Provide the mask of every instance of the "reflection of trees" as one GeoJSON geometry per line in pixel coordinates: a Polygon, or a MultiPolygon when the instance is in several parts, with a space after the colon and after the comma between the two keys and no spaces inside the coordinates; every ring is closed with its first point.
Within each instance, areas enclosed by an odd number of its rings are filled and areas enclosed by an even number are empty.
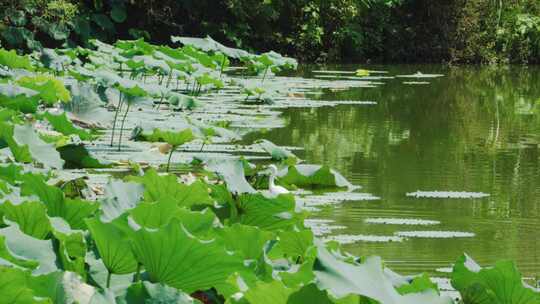
{"type": "MultiPolygon", "coordinates": [[[[458,67],[442,70],[447,77],[432,80],[429,86],[404,86],[401,79],[391,80],[376,89],[357,89],[341,92],[324,92],[322,99],[334,98],[346,100],[372,100],[380,102],[377,106],[340,106],[335,108],[297,109],[288,110],[282,115],[289,123],[288,127],[271,131],[265,137],[279,144],[301,146],[307,150],[300,156],[313,163],[324,163],[337,169],[370,192],[383,198],[377,208],[422,211],[436,211],[442,221],[455,229],[478,231],[481,241],[466,242],[467,250],[488,262],[492,261],[484,255],[521,259],[540,266],[540,260],[533,258],[540,249],[535,240],[540,223],[540,173],[538,145],[540,141],[540,69],[513,67],[503,69],[491,68],[458,67]],[[417,189],[482,191],[493,194],[490,199],[464,204],[456,210],[456,204],[443,201],[430,201],[414,202],[413,208],[403,194],[417,189]],[[507,244],[505,249],[500,249],[500,242],[507,244]]],[[[456,242],[448,242],[439,249],[453,259],[465,248],[456,242]]],[[[439,68],[404,66],[390,72],[406,74],[421,70],[426,73],[441,72],[439,68]]],[[[350,212],[337,212],[332,216],[343,223],[349,223],[358,230],[349,233],[362,233],[364,226],[354,226],[350,212]]],[[[423,249],[416,248],[408,248],[412,254],[429,254],[429,246],[423,249]]]]}

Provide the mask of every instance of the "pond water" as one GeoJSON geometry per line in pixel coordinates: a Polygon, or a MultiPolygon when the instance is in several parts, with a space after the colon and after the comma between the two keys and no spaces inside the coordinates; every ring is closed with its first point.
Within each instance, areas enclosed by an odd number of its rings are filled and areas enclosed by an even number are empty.
{"type": "MultiPolygon", "coordinates": [[[[370,66],[369,69],[389,71],[387,76],[418,72],[444,74],[442,78],[410,79],[397,78],[379,80],[382,84],[373,88],[359,88],[339,91],[325,90],[313,97],[323,100],[355,100],[376,101],[376,105],[343,105],[332,107],[287,109],[283,114],[286,127],[249,135],[247,140],[262,137],[281,145],[303,147],[296,155],[310,163],[319,163],[335,168],[353,183],[362,187],[361,191],[377,196],[380,200],[352,201],[320,210],[312,217],[334,221],[331,225],[344,226],[333,231],[332,235],[361,235],[360,240],[344,246],[354,255],[381,255],[390,267],[403,273],[425,272],[436,275],[438,269],[450,266],[465,251],[482,265],[489,265],[500,259],[514,259],[526,277],[540,276],[540,69],[536,67],[509,67],[505,68],[422,66],[403,65],[399,66],[370,66]],[[434,198],[410,197],[405,194],[418,191],[464,191],[490,194],[484,198],[434,198]],[[452,235],[438,233],[439,238],[424,232],[417,237],[411,231],[458,231],[458,237],[444,238],[452,235]],[[361,236],[391,236],[391,242],[373,242],[379,238],[361,236]],[[429,82],[429,84],[403,84],[409,81],[429,82]],[[405,221],[401,219],[427,220],[432,222],[405,221]],[[421,223],[432,225],[404,225],[421,223]]],[[[306,77],[313,77],[312,69],[355,70],[360,66],[336,66],[314,67],[304,66],[299,73],[306,77]]]]}

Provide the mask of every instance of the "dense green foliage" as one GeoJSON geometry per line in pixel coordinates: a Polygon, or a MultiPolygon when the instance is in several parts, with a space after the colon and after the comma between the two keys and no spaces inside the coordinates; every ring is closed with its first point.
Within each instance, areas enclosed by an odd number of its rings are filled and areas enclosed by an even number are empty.
{"type": "Polygon", "coordinates": [[[159,43],[168,43],[170,35],[210,36],[229,42],[245,49],[268,50],[274,49],[305,61],[378,61],[405,62],[516,63],[538,62],[540,55],[540,3],[535,0],[518,1],[470,0],[433,1],[425,0],[296,0],[292,1],[274,0],[207,0],[195,1],[155,0],[137,1],[115,0],[84,1],[66,0],[44,1],[40,0],[0,1],[0,30],[3,43],[11,47],[39,48],[42,42],[47,46],[86,44],[90,37],[110,42],[116,38],[130,39],[143,37],[159,43]]]}

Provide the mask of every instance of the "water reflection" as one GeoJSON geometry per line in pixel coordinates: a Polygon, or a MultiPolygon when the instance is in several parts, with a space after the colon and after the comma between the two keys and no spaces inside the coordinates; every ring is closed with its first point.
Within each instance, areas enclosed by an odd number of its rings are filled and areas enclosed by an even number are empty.
{"type": "MultiPolygon", "coordinates": [[[[402,242],[357,242],[345,246],[348,250],[358,255],[380,254],[394,269],[404,272],[433,271],[437,268],[446,267],[465,251],[482,264],[490,264],[499,259],[515,259],[524,273],[530,276],[540,275],[540,243],[537,238],[540,227],[540,173],[539,160],[540,124],[540,69],[520,67],[499,68],[419,66],[378,66],[371,69],[388,70],[390,75],[411,74],[417,72],[446,74],[443,78],[421,80],[430,81],[430,85],[415,85],[403,84],[404,79],[383,80],[384,84],[376,88],[365,88],[334,92],[326,89],[318,98],[325,100],[375,100],[378,105],[329,107],[309,109],[289,109],[283,115],[288,127],[270,131],[262,136],[278,144],[300,146],[306,148],[299,156],[309,162],[325,164],[335,168],[356,184],[363,186],[363,190],[381,198],[377,201],[348,202],[339,207],[325,209],[315,216],[334,220],[335,224],[347,227],[337,233],[352,235],[392,235],[398,231],[412,230],[407,226],[364,223],[365,218],[411,218],[441,221],[436,230],[471,232],[475,237],[447,239],[412,238],[402,242]],[[418,190],[468,191],[490,193],[491,197],[479,199],[406,198],[406,193],[418,190]]],[[[333,66],[327,69],[353,69],[358,68],[333,66]]],[[[306,67],[303,73],[309,77],[311,67],[306,67]]],[[[262,135],[253,133],[253,139],[262,135]]]]}

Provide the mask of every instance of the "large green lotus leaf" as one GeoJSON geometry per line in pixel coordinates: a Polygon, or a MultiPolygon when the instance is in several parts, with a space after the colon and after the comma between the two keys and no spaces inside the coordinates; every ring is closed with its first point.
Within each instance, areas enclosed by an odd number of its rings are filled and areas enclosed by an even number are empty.
{"type": "Polygon", "coordinates": [[[192,46],[202,51],[207,52],[212,51],[216,51],[218,50],[217,45],[208,40],[203,38],[191,37],[187,37],[171,36],[171,41],[174,43],[183,43],[181,44],[192,46]]]}
{"type": "Polygon", "coordinates": [[[279,172],[280,182],[301,187],[340,187],[354,188],[354,186],[348,181],[342,175],[326,166],[303,164],[291,166],[279,172]]]}
{"type": "Polygon", "coordinates": [[[144,189],[142,185],[132,182],[124,182],[120,180],[110,180],[105,187],[105,196],[101,204],[101,209],[103,213],[102,220],[106,222],[110,222],[129,210],[135,208],[142,198],[144,189]]]}
{"type": "Polygon", "coordinates": [[[438,291],[438,287],[436,283],[432,282],[427,274],[422,274],[422,275],[414,277],[410,283],[401,285],[396,288],[399,293],[401,294],[416,293],[425,291],[430,289],[438,291]]]}
{"type": "Polygon", "coordinates": [[[256,226],[265,230],[287,230],[295,226],[302,226],[303,215],[295,212],[295,205],[294,196],[290,195],[281,195],[275,198],[268,198],[260,194],[245,194],[240,196],[238,204],[240,223],[247,225],[256,226]]]}
{"type": "Polygon", "coordinates": [[[206,209],[202,212],[192,211],[182,207],[179,207],[176,200],[170,197],[164,197],[153,203],[145,202],[141,203],[135,208],[130,211],[132,218],[140,225],[147,228],[158,228],[166,225],[174,218],[178,219],[190,233],[198,234],[207,232],[212,226],[216,218],[214,214],[210,210],[206,209]]]}
{"type": "Polygon", "coordinates": [[[159,128],[153,128],[151,132],[145,131],[145,129],[150,129],[146,127],[143,129],[141,126],[140,131],[132,133],[132,138],[137,141],[160,142],[166,142],[165,137],[166,135],[170,142],[174,142],[174,137],[177,136],[177,141],[175,142],[181,143],[178,146],[182,144],[194,140],[193,130],[189,129],[190,125],[186,124],[181,127],[187,127],[180,131],[164,131],[159,128]]]}
{"type": "Polygon", "coordinates": [[[251,54],[246,51],[241,49],[228,47],[216,41],[209,36],[208,36],[204,39],[206,40],[210,43],[212,43],[217,46],[217,51],[224,54],[228,57],[230,58],[239,59],[252,56],[251,54]]]}
{"type": "Polygon", "coordinates": [[[287,304],[302,304],[306,303],[321,304],[333,304],[334,302],[325,291],[320,290],[315,284],[311,283],[303,287],[299,290],[291,294],[288,299],[287,304]]]}
{"type": "Polygon", "coordinates": [[[34,130],[31,125],[15,125],[13,131],[13,138],[18,146],[27,146],[32,158],[46,166],[51,168],[62,169],[64,162],[60,157],[54,146],[44,142],[34,130]]]}
{"type": "Polygon", "coordinates": [[[54,217],[49,219],[52,227],[53,227],[52,232],[54,237],[58,242],[58,248],[57,255],[59,258],[59,264],[62,269],[78,273],[82,277],[86,279],[85,259],[87,248],[85,238],[81,230],[72,230],[67,222],[63,219],[59,217],[54,217]]]}
{"type": "Polygon", "coordinates": [[[57,270],[56,261],[56,256],[54,252],[52,241],[48,240],[40,240],[27,235],[18,228],[16,224],[12,224],[12,225],[2,229],[0,229],[0,236],[4,236],[7,250],[10,255],[19,259],[38,262],[39,266],[32,271],[33,275],[45,274],[53,272],[57,270]]]}
{"type": "Polygon", "coordinates": [[[267,66],[271,66],[270,65],[274,68],[278,68],[277,72],[281,68],[296,70],[298,63],[295,59],[289,57],[285,57],[280,54],[273,51],[270,51],[259,56],[258,60],[267,66]]]}
{"type": "Polygon", "coordinates": [[[352,294],[364,296],[377,301],[381,304],[449,304],[454,302],[450,298],[439,296],[435,290],[430,289],[420,293],[411,293],[404,295],[400,295],[393,285],[391,280],[385,275],[382,263],[380,257],[368,257],[363,264],[355,265],[339,260],[319,244],[317,260],[314,267],[314,272],[320,287],[327,290],[333,295],[339,298],[352,294]]]}
{"type": "Polygon", "coordinates": [[[49,301],[38,301],[35,297],[34,291],[27,286],[29,274],[19,269],[3,266],[0,265],[0,303],[34,304],[35,303],[46,303],[49,301]]]}
{"type": "Polygon", "coordinates": [[[152,169],[146,171],[144,176],[140,177],[132,177],[131,180],[139,183],[144,186],[144,199],[149,202],[156,201],[168,197],[172,198],[176,201],[178,206],[189,208],[194,205],[212,205],[214,201],[211,197],[207,185],[201,181],[197,181],[189,185],[179,183],[177,177],[169,174],[159,175],[156,170],[152,169]]]}
{"type": "Polygon", "coordinates": [[[69,108],[69,114],[72,120],[77,119],[100,127],[104,127],[110,124],[114,114],[103,107],[103,103],[94,86],[88,83],[78,82],[72,84],[69,88],[72,96],[72,100],[70,104],[68,104],[69,108]]]}
{"type": "Polygon", "coordinates": [[[224,180],[227,185],[227,187],[230,192],[239,194],[242,193],[256,193],[256,191],[247,181],[245,177],[244,168],[244,164],[242,160],[238,159],[210,159],[206,161],[206,165],[207,169],[216,173],[224,180]]]}
{"type": "Polygon", "coordinates": [[[156,54],[160,52],[169,57],[180,61],[185,61],[189,60],[189,58],[181,49],[177,48],[172,48],[168,46],[158,46],[157,49],[156,54]]]}
{"type": "Polygon", "coordinates": [[[119,274],[126,274],[134,272],[137,270],[137,262],[133,254],[129,240],[129,236],[121,226],[121,218],[110,223],[103,223],[98,217],[94,218],[86,219],[86,224],[97,247],[104,264],[110,273],[119,274]]]}
{"type": "Polygon", "coordinates": [[[66,55],[62,55],[59,51],[53,49],[43,48],[40,53],[39,59],[43,64],[46,67],[52,70],[60,72],[64,70],[66,66],[70,66],[73,62],[72,58],[66,55]]]}
{"type": "Polygon", "coordinates": [[[7,182],[12,185],[15,185],[16,182],[21,180],[21,177],[23,173],[23,167],[13,164],[0,164],[0,179],[1,179],[7,182]]]}
{"type": "Polygon", "coordinates": [[[142,263],[153,282],[160,282],[179,289],[189,293],[199,290],[203,290],[223,284],[229,275],[243,268],[242,260],[237,256],[232,255],[227,252],[224,246],[216,241],[200,241],[188,233],[178,220],[172,219],[169,225],[155,230],[149,231],[143,228],[135,233],[132,245],[138,261],[142,263]]]}
{"type": "Polygon", "coordinates": [[[111,164],[93,157],[83,144],[69,144],[56,148],[64,162],[64,169],[93,168],[106,168],[111,167],[111,164]]]}
{"type": "Polygon", "coordinates": [[[84,220],[89,217],[96,213],[99,208],[99,204],[95,202],[79,199],[70,199],[66,198],[64,200],[59,214],[52,215],[54,216],[58,216],[62,218],[67,221],[72,229],[86,229],[86,226],[84,220]]]}
{"type": "Polygon", "coordinates": [[[216,215],[209,209],[205,209],[201,211],[192,211],[185,208],[179,208],[175,213],[175,218],[179,219],[184,227],[191,233],[198,235],[207,233],[213,226],[213,225],[216,220],[216,215]]]}
{"type": "MultiPolygon", "coordinates": [[[[138,81],[136,81],[120,77],[119,77],[117,81],[117,86],[116,84],[117,89],[129,97],[143,97],[148,95],[148,92],[142,87],[140,85],[138,81]]],[[[128,97],[128,101],[130,100],[128,97]]]]}
{"type": "Polygon", "coordinates": [[[269,141],[265,139],[262,139],[255,142],[259,145],[268,153],[271,155],[272,159],[280,161],[281,160],[286,160],[290,158],[295,159],[297,158],[293,153],[284,148],[280,147],[269,141]]]}
{"type": "Polygon", "coordinates": [[[34,90],[39,92],[42,99],[46,104],[51,105],[55,103],[60,101],[66,103],[71,99],[70,92],[67,90],[62,81],[52,76],[43,74],[42,75],[30,76],[24,76],[18,79],[17,83],[24,87],[34,90]]]}
{"type": "Polygon", "coordinates": [[[77,135],[82,140],[90,140],[94,137],[89,132],[81,128],[76,127],[67,117],[66,112],[59,115],[56,115],[49,112],[44,112],[43,116],[53,127],[55,131],[59,132],[65,135],[77,135]]]}
{"type": "Polygon", "coordinates": [[[28,56],[23,56],[17,55],[16,51],[12,50],[8,51],[2,48],[1,50],[0,48],[0,65],[6,66],[12,69],[23,69],[32,70],[33,68],[28,56]]]}
{"type": "MultiPolygon", "coordinates": [[[[297,271],[285,271],[279,272],[279,275],[285,285],[285,286],[293,288],[303,286],[315,281],[315,276],[313,272],[313,267],[315,259],[313,258],[308,259],[295,270],[297,271]]],[[[312,249],[315,251],[315,248],[312,249]]]]}
{"type": "Polygon", "coordinates": [[[39,266],[39,262],[34,260],[30,260],[23,257],[19,257],[13,254],[6,244],[6,238],[0,234],[0,265],[5,265],[12,266],[14,265],[33,270],[39,266]]]}
{"type": "Polygon", "coordinates": [[[125,292],[125,293],[116,299],[118,304],[156,304],[161,303],[190,304],[195,304],[200,303],[199,301],[194,299],[187,294],[175,288],[167,286],[163,284],[155,284],[145,281],[143,282],[138,282],[131,285],[125,292]]]}
{"type": "Polygon", "coordinates": [[[205,67],[212,69],[216,69],[219,65],[213,60],[211,56],[204,52],[202,52],[188,45],[182,48],[182,50],[187,56],[191,57],[197,61],[202,65],[205,67]]]}
{"type": "Polygon", "coordinates": [[[85,229],[84,219],[94,214],[100,206],[96,203],[79,199],[66,199],[63,192],[59,188],[46,184],[46,183],[41,176],[31,174],[27,174],[22,177],[23,182],[21,188],[21,194],[26,196],[35,195],[47,206],[47,214],[51,217],[60,217],[66,220],[73,229],[85,229]]]}
{"type": "Polygon", "coordinates": [[[204,73],[204,74],[196,78],[197,83],[202,86],[212,85],[216,87],[217,88],[221,88],[225,85],[224,84],[220,79],[213,77],[209,74],[208,73],[204,73]]]}
{"type": "Polygon", "coordinates": [[[27,202],[17,205],[13,205],[9,202],[0,205],[0,207],[6,219],[17,223],[22,232],[37,239],[45,239],[51,231],[51,226],[46,211],[46,207],[43,203],[37,202],[27,202]]]}
{"type": "Polygon", "coordinates": [[[13,121],[13,119],[17,117],[19,114],[17,111],[5,108],[0,108],[0,121],[13,121]]]}
{"type": "Polygon", "coordinates": [[[152,133],[144,136],[144,140],[151,142],[166,142],[173,146],[173,147],[177,147],[182,145],[195,139],[192,130],[188,128],[178,132],[172,131],[163,131],[159,129],[154,129],[152,133]]]}
{"type": "Polygon", "coordinates": [[[0,83],[0,106],[19,111],[25,113],[36,113],[39,103],[39,92],[26,88],[17,85],[12,83],[0,83]]]}
{"type": "Polygon", "coordinates": [[[250,55],[249,53],[243,50],[229,47],[225,46],[218,42],[214,40],[209,36],[205,38],[182,37],[172,36],[171,38],[172,42],[176,43],[179,42],[185,45],[189,45],[196,48],[206,52],[212,51],[213,52],[218,52],[222,53],[231,58],[239,59],[245,57],[249,57],[250,55]]]}
{"type": "Polygon", "coordinates": [[[260,229],[256,227],[236,224],[215,231],[223,240],[227,248],[227,249],[238,252],[244,260],[255,260],[260,258],[263,253],[263,249],[265,244],[274,237],[273,233],[260,229]]]}
{"type": "Polygon", "coordinates": [[[133,209],[129,211],[132,218],[140,225],[147,228],[158,228],[162,226],[167,225],[174,216],[174,214],[179,208],[176,202],[172,197],[165,196],[160,198],[154,202],[143,202],[139,204],[133,209]]]}
{"type": "Polygon", "coordinates": [[[490,268],[482,268],[473,260],[465,254],[457,260],[454,265],[451,282],[453,287],[460,292],[464,302],[468,304],[529,304],[540,303],[540,293],[527,286],[523,283],[521,275],[514,262],[508,261],[501,261],[496,263],[494,267],[490,268]]]}
{"type": "Polygon", "coordinates": [[[86,273],[89,279],[91,279],[96,285],[102,289],[106,289],[110,290],[116,294],[119,295],[131,285],[132,285],[134,278],[134,274],[132,273],[120,275],[114,274],[110,275],[109,288],[106,288],[110,273],[107,269],[102,259],[95,258],[97,253],[93,251],[89,251],[86,255],[85,260],[87,267],[86,273]]]}
{"type": "MultiPolygon", "coordinates": [[[[266,282],[258,281],[254,287],[250,288],[245,292],[244,296],[250,304],[287,304],[290,296],[296,290],[285,287],[280,281],[274,281],[266,282]]],[[[304,303],[320,303],[318,302],[301,302],[304,303]]]]}
{"type": "Polygon", "coordinates": [[[88,284],[84,283],[82,279],[76,273],[70,272],[54,272],[46,275],[33,277],[27,280],[29,288],[34,291],[34,295],[41,297],[50,299],[55,304],[81,304],[85,303],[92,304],[115,304],[114,297],[112,294],[102,294],[94,287],[88,284]]]}
{"type": "Polygon", "coordinates": [[[20,146],[14,138],[14,125],[9,123],[0,121],[0,142],[5,142],[9,148],[13,156],[17,162],[29,163],[33,161],[32,155],[30,151],[28,146],[24,145],[20,146]]]}
{"type": "Polygon", "coordinates": [[[22,177],[21,194],[25,196],[36,195],[47,207],[47,211],[50,216],[56,216],[61,214],[62,207],[64,199],[64,195],[62,191],[58,188],[47,184],[42,176],[31,174],[27,174],[22,177]]]}
{"type": "Polygon", "coordinates": [[[279,233],[279,245],[281,249],[286,255],[294,260],[296,260],[305,256],[307,249],[313,246],[314,236],[311,230],[306,229],[299,231],[287,231],[279,233]]]}
{"type": "Polygon", "coordinates": [[[169,104],[173,105],[178,108],[188,110],[192,110],[195,108],[200,106],[200,102],[195,98],[192,96],[190,96],[174,92],[170,92],[167,97],[167,102],[168,100],[169,104]]]}

